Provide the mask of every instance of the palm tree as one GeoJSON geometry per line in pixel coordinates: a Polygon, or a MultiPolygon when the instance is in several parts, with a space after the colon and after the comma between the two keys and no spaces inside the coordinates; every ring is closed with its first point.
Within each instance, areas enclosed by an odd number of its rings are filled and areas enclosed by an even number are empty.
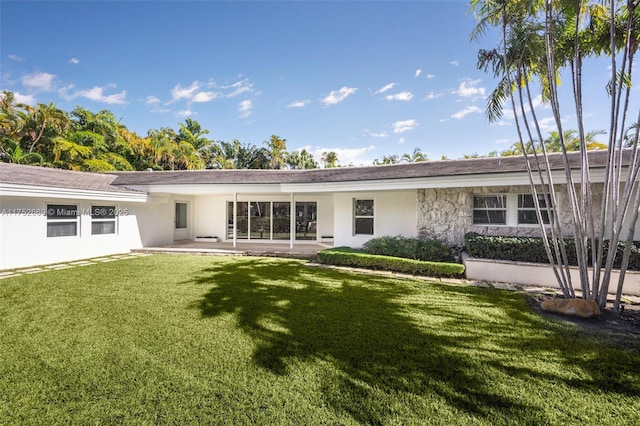
{"type": "Polygon", "coordinates": [[[411,163],[416,162],[428,161],[428,156],[422,152],[420,148],[418,147],[417,146],[411,154],[407,153],[403,154],[401,160],[402,161],[411,163]]]}
{"type": "Polygon", "coordinates": [[[286,150],[286,139],[281,138],[276,135],[272,135],[270,140],[263,142],[266,146],[267,153],[269,160],[269,169],[281,169],[285,165],[287,153],[286,150]]]}
{"type": "Polygon", "coordinates": [[[321,161],[324,166],[324,168],[334,168],[338,167],[339,162],[338,161],[338,156],[336,152],[334,151],[330,151],[328,152],[323,152],[322,154],[321,161]]]}
{"type": "Polygon", "coordinates": [[[317,163],[314,159],[311,153],[310,153],[305,149],[303,149],[298,151],[294,151],[286,155],[286,164],[288,168],[294,170],[309,169],[313,169],[318,167],[317,163]]]}

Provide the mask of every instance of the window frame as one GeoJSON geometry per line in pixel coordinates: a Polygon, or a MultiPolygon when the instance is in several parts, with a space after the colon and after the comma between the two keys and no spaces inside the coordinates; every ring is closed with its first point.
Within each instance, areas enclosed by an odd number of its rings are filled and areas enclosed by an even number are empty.
{"type": "Polygon", "coordinates": [[[91,222],[91,235],[118,235],[118,214],[117,216],[118,206],[116,205],[96,205],[92,204],[90,212],[91,222]],[[93,224],[113,223],[113,232],[107,232],[109,233],[102,232],[98,233],[94,232],[93,224]],[[98,211],[102,214],[109,216],[107,217],[99,217],[99,215],[93,215],[97,211],[94,209],[106,210],[106,212],[98,211]]]}
{"type": "MultiPolygon", "coordinates": [[[[516,220],[517,226],[539,226],[535,205],[532,193],[518,193],[516,201],[516,220]],[[522,222],[520,216],[520,212],[534,212],[535,216],[535,223],[522,222]],[[527,196],[531,197],[532,207],[521,207],[521,198],[527,196]]],[[[545,226],[550,225],[555,213],[553,208],[548,206],[552,203],[548,194],[537,194],[541,209],[541,212],[543,216],[543,223],[545,226]],[[545,221],[545,213],[547,217],[545,221]]]]}
{"type": "MultiPolygon", "coordinates": [[[[504,193],[490,193],[488,194],[472,194],[472,224],[482,226],[508,226],[509,218],[509,209],[508,194],[504,193]],[[504,212],[504,222],[476,222],[476,218],[475,211],[482,211],[486,212],[493,211],[500,211],[504,212]],[[490,197],[501,197],[503,200],[503,207],[483,207],[485,208],[476,207],[476,203],[475,201],[477,197],[487,198],[490,197]]],[[[489,217],[488,213],[486,217],[489,217]]]]}
{"type": "Polygon", "coordinates": [[[54,203],[46,203],[46,238],[66,238],[73,237],[77,238],[80,237],[80,205],[77,203],[66,204],[54,203]],[[50,235],[50,225],[67,224],[71,223],[75,224],[75,232],[71,235],[50,235]],[[74,208],[70,210],[75,212],[75,216],[60,215],[62,217],[55,217],[60,210],[61,209],[67,209],[69,206],[74,208]]]}
{"type": "Polygon", "coordinates": [[[353,198],[353,236],[371,236],[375,235],[375,199],[371,198],[353,198]],[[370,214],[358,214],[358,202],[371,202],[371,210],[370,214]],[[371,232],[358,232],[358,222],[364,220],[371,222],[371,232]]]}

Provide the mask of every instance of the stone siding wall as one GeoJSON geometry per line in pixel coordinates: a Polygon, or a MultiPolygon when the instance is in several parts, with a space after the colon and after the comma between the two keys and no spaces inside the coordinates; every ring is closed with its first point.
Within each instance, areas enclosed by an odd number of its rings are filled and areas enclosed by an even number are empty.
{"type": "MultiPolygon", "coordinates": [[[[530,186],[506,186],[502,187],[453,188],[437,189],[422,189],[417,191],[417,230],[420,238],[438,239],[455,246],[464,246],[464,235],[468,232],[475,232],[485,235],[514,236],[540,236],[540,228],[536,225],[521,225],[517,226],[499,225],[473,225],[473,194],[521,194],[530,193],[530,186]]],[[[561,225],[565,236],[573,236],[573,229],[571,223],[571,215],[565,188],[559,185],[556,191],[558,199],[558,211],[561,225]]],[[[594,192],[594,198],[598,199],[602,190],[601,186],[597,186],[594,192]]],[[[593,207],[599,211],[599,204],[593,207]]]]}

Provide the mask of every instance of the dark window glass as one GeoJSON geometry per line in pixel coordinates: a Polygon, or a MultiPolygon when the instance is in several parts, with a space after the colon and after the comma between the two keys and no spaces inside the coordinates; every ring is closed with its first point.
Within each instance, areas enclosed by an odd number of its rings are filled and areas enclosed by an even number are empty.
{"type": "Polygon", "coordinates": [[[183,229],[187,228],[187,203],[175,203],[175,225],[176,229],[183,229]]]}
{"type": "Polygon", "coordinates": [[[115,219],[116,206],[92,206],[91,211],[91,215],[92,219],[115,219]]]}
{"type": "MultiPolygon", "coordinates": [[[[534,199],[532,194],[518,194],[518,224],[538,224],[537,215],[536,215],[534,199]]],[[[547,198],[542,194],[538,194],[537,196],[540,207],[543,220],[543,223],[548,224],[550,223],[549,213],[546,209],[547,205],[547,198]]]]}
{"type": "Polygon", "coordinates": [[[78,214],[78,210],[77,205],[69,205],[47,204],[47,219],[73,219],[77,218],[78,214]]]}
{"type": "Polygon", "coordinates": [[[506,224],[506,210],[473,210],[473,224],[506,224]]]}
{"type": "Polygon", "coordinates": [[[373,235],[374,227],[374,218],[355,218],[355,235],[373,235]]]}

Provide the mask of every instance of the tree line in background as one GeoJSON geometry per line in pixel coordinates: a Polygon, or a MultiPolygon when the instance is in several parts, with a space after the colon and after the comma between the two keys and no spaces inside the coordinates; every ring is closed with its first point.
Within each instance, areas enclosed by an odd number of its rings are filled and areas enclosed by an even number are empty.
{"type": "MultiPolygon", "coordinates": [[[[333,151],[323,152],[319,162],[305,149],[287,152],[286,139],[273,135],[261,147],[236,140],[230,142],[208,139],[209,131],[202,128],[198,121],[188,118],[175,129],[168,127],[148,130],[146,137],[130,131],[107,109],[95,113],[79,106],[70,112],[63,111],[51,103],[32,106],[16,102],[14,94],[4,90],[0,96],[0,161],[86,171],[141,170],[238,169],[304,169],[341,167],[337,153],[333,151]]],[[[373,161],[374,165],[422,162],[430,159],[417,147],[412,153],[387,155],[373,161]]],[[[549,151],[560,151],[560,139],[556,131],[544,142],[549,151]]],[[[493,151],[486,156],[522,155],[520,144],[515,144],[503,152],[493,151]]],[[[579,146],[574,131],[569,131],[567,150],[578,150],[579,146]]],[[[593,140],[589,149],[606,149],[606,145],[593,140]]],[[[464,158],[476,158],[478,154],[464,155],[464,158]]],[[[603,132],[592,132],[591,138],[603,132]]]]}

